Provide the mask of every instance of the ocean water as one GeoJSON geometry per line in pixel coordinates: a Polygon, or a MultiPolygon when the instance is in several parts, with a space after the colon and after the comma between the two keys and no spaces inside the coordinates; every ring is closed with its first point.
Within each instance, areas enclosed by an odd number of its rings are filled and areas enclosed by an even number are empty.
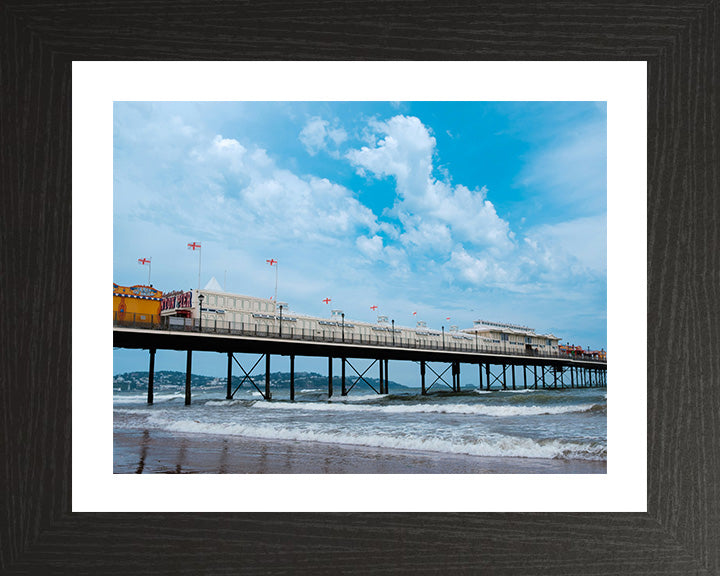
{"type": "Polygon", "coordinates": [[[193,390],[192,406],[184,406],[184,392],[176,388],[156,388],[153,406],[146,405],[146,394],[114,391],[114,430],[148,430],[197,437],[204,435],[232,436],[253,439],[296,441],[478,456],[607,461],[606,388],[595,388],[554,390],[531,389],[496,391],[466,390],[460,393],[432,392],[425,397],[413,392],[383,395],[353,391],[346,398],[338,395],[328,399],[326,392],[318,389],[296,393],[296,402],[280,398],[267,402],[254,390],[238,391],[234,400],[226,401],[224,386],[193,390]]]}

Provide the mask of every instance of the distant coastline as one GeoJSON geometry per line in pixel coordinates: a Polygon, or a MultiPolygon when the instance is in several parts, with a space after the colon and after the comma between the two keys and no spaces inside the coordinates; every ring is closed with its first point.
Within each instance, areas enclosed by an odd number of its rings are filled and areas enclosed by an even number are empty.
{"type": "MultiPolygon", "coordinates": [[[[148,371],[138,371],[119,374],[113,377],[113,388],[117,391],[134,391],[147,390],[148,378],[148,371]]],[[[313,372],[296,372],[294,382],[296,391],[327,388],[328,383],[328,376],[313,372]]],[[[182,389],[185,385],[185,373],[180,371],[154,371],[154,388],[159,389],[165,387],[182,389]]],[[[213,388],[227,385],[227,378],[195,374],[191,374],[191,384],[193,388],[213,388]]],[[[270,372],[270,378],[272,389],[290,389],[290,372],[270,372]]],[[[389,380],[389,389],[397,392],[414,390],[391,380],[389,380]]],[[[243,381],[242,376],[232,375],[232,382],[233,389],[243,381]]],[[[375,387],[379,389],[379,382],[378,378],[365,377],[364,379],[375,387]]],[[[264,383],[265,373],[251,375],[257,383],[264,383]]],[[[340,387],[341,380],[340,376],[333,376],[333,384],[340,387]]],[[[242,385],[252,387],[251,383],[246,380],[242,385]]]]}

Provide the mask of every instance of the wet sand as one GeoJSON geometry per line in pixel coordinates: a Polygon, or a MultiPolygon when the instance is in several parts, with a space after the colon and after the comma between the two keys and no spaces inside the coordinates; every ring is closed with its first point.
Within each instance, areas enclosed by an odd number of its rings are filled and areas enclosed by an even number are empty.
{"type": "Polygon", "coordinates": [[[304,443],[229,436],[205,435],[191,436],[152,430],[115,429],[114,434],[114,473],[128,474],[133,473],[286,474],[559,474],[606,474],[606,462],[567,460],[470,456],[466,455],[408,451],[358,446],[318,443],[304,443]]]}

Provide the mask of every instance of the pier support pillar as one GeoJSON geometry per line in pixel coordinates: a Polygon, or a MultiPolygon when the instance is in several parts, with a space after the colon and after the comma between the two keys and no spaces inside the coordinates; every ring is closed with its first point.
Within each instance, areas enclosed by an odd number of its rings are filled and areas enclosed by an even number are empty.
{"type": "Polygon", "coordinates": [[[226,400],[232,400],[232,359],[233,355],[232,352],[227,352],[227,372],[226,395],[226,400]]]}
{"type": "Polygon", "coordinates": [[[504,364],[502,366],[503,370],[502,375],[502,389],[505,390],[507,389],[507,377],[506,372],[507,366],[508,365],[504,364]]]}
{"type": "Polygon", "coordinates": [[[571,366],[570,368],[571,384],[571,388],[574,388],[574,367],[571,366]]]}
{"type": "Polygon", "coordinates": [[[294,373],[294,366],[295,356],[290,354],[290,400],[294,402],[295,396],[294,373]]]}
{"type": "Polygon", "coordinates": [[[546,378],[545,380],[546,372],[546,368],[545,366],[541,366],[542,376],[542,388],[545,389],[546,387],[546,378]]]}
{"type": "Polygon", "coordinates": [[[388,389],[389,385],[389,359],[385,359],[384,361],[385,365],[385,371],[384,375],[385,379],[384,390],[384,394],[388,394],[389,393],[388,389]]]}
{"type": "Polygon", "coordinates": [[[554,389],[557,389],[558,384],[557,379],[557,367],[555,366],[553,366],[553,371],[554,389]]]}
{"type": "Polygon", "coordinates": [[[147,402],[149,405],[153,404],[154,386],[154,369],[155,357],[156,349],[152,348],[149,351],[150,355],[149,362],[148,385],[148,391],[147,402]]]}
{"type": "Polygon", "coordinates": [[[524,389],[527,389],[527,367],[524,363],[523,365],[523,377],[524,389]]]}
{"type": "Polygon", "coordinates": [[[479,385],[478,389],[481,390],[482,390],[482,363],[480,363],[478,364],[479,372],[479,385]]]}
{"type": "Polygon", "coordinates": [[[426,370],[425,361],[421,359],[420,363],[421,385],[421,392],[422,396],[427,394],[425,382],[425,378],[426,370]]]}
{"type": "Polygon", "coordinates": [[[347,395],[346,384],[346,373],[345,369],[346,359],[343,357],[341,360],[341,393],[342,397],[347,395]]]}
{"type": "Polygon", "coordinates": [[[491,385],[490,376],[490,366],[489,362],[485,364],[486,372],[486,390],[490,390],[490,383],[491,385]]]}
{"type": "Polygon", "coordinates": [[[328,370],[329,374],[328,381],[328,398],[332,397],[333,393],[333,372],[332,357],[328,357],[328,370]]]}
{"type": "Polygon", "coordinates": [[[270,354],[266,354],[265,356],[266,360],[265,383],[265,399],[270,401],[272,397],[270,389],[270,354]]]}
{"type": "Polygon", "coordinates": [[[192,358],[192,350],[187,350],[186,369],[185,394],[185,405],[191,405],[191,380],[192,358]]]}
{"type": "Polygon", "coordinates": [[[537,389],[538,387],[537,370],[537,366],[535,365],[533,366],[534,380],[534,389],[537,389]]]}
{"type": "Polygon", "coordinates": [[[384,363],[383,359],[379,359],[378,361],[379,367],[379,382],[380,394],[383,394],[384,388],[384,373],[383,375],[384,369],[384,363]]]}
{"type": "Polygon", "coordinates": [[[512,389],[515,390],[516,390],[516,380],[515,369],[515,365],[513,365],[511,366],[512,384],[512,389]]]}

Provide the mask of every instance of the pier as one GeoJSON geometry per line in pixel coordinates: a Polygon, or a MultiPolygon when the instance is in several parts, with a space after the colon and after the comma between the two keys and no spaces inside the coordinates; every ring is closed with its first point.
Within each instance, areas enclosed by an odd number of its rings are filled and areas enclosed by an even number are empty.
{"type": "Polygon", "coordinates": [[[272,356],[285,358],[289,361],[290,383],[289,400],[294,401],[294,365],[296,357],[328,357],[328,396],[333,397],[333,360],[340,360],[340,395],[347,396],[360,382],[379,394],[388,394],[389,360],[417,362],[423,396],[432,389],[445,387],[453,392],[461,392],[461,367],[468,364],[478,371],[480,389],[487,390],[529,388],[557,389],[607,386],[607,363],[605,359],[579,358],[563,353],[508,350],[500,346],[481,346],[478,341],[445,339],[438,343],[393,336],[359,337],[355,335],[282,330],[264,325],[244,325],[240,328],[219,322],[208,325],[193,322],[180,326],[157,324],[137,324],[133,322],[113,320],[113,347],[149,350],[148,403],[152,405],[155,355],[157,350],[186,351],[186,366],[185,404],[190,405],[192,396],[191,381],[192,355],[194,351],[216,352],[227,356],[227,399],[232,399],[239,388],[246,383],[255,387],[265,400],[273,399],[270,366],[272,356]],[[241,365],[234,354],[258,354],[258,359],[249,369],[241,365]],[[265,366],[265,382],[257,383],[250,374],[264,360],[265,366]],[[244,379],[233,390],[232,379],[234,365],[239,368],[244,379]],[[379,388],[372,386],[364,377],[372,370],[379,374],[379,388]],[[358,359],[371,360],[370,365],[362,369],[352,362],[358,359]]]}

